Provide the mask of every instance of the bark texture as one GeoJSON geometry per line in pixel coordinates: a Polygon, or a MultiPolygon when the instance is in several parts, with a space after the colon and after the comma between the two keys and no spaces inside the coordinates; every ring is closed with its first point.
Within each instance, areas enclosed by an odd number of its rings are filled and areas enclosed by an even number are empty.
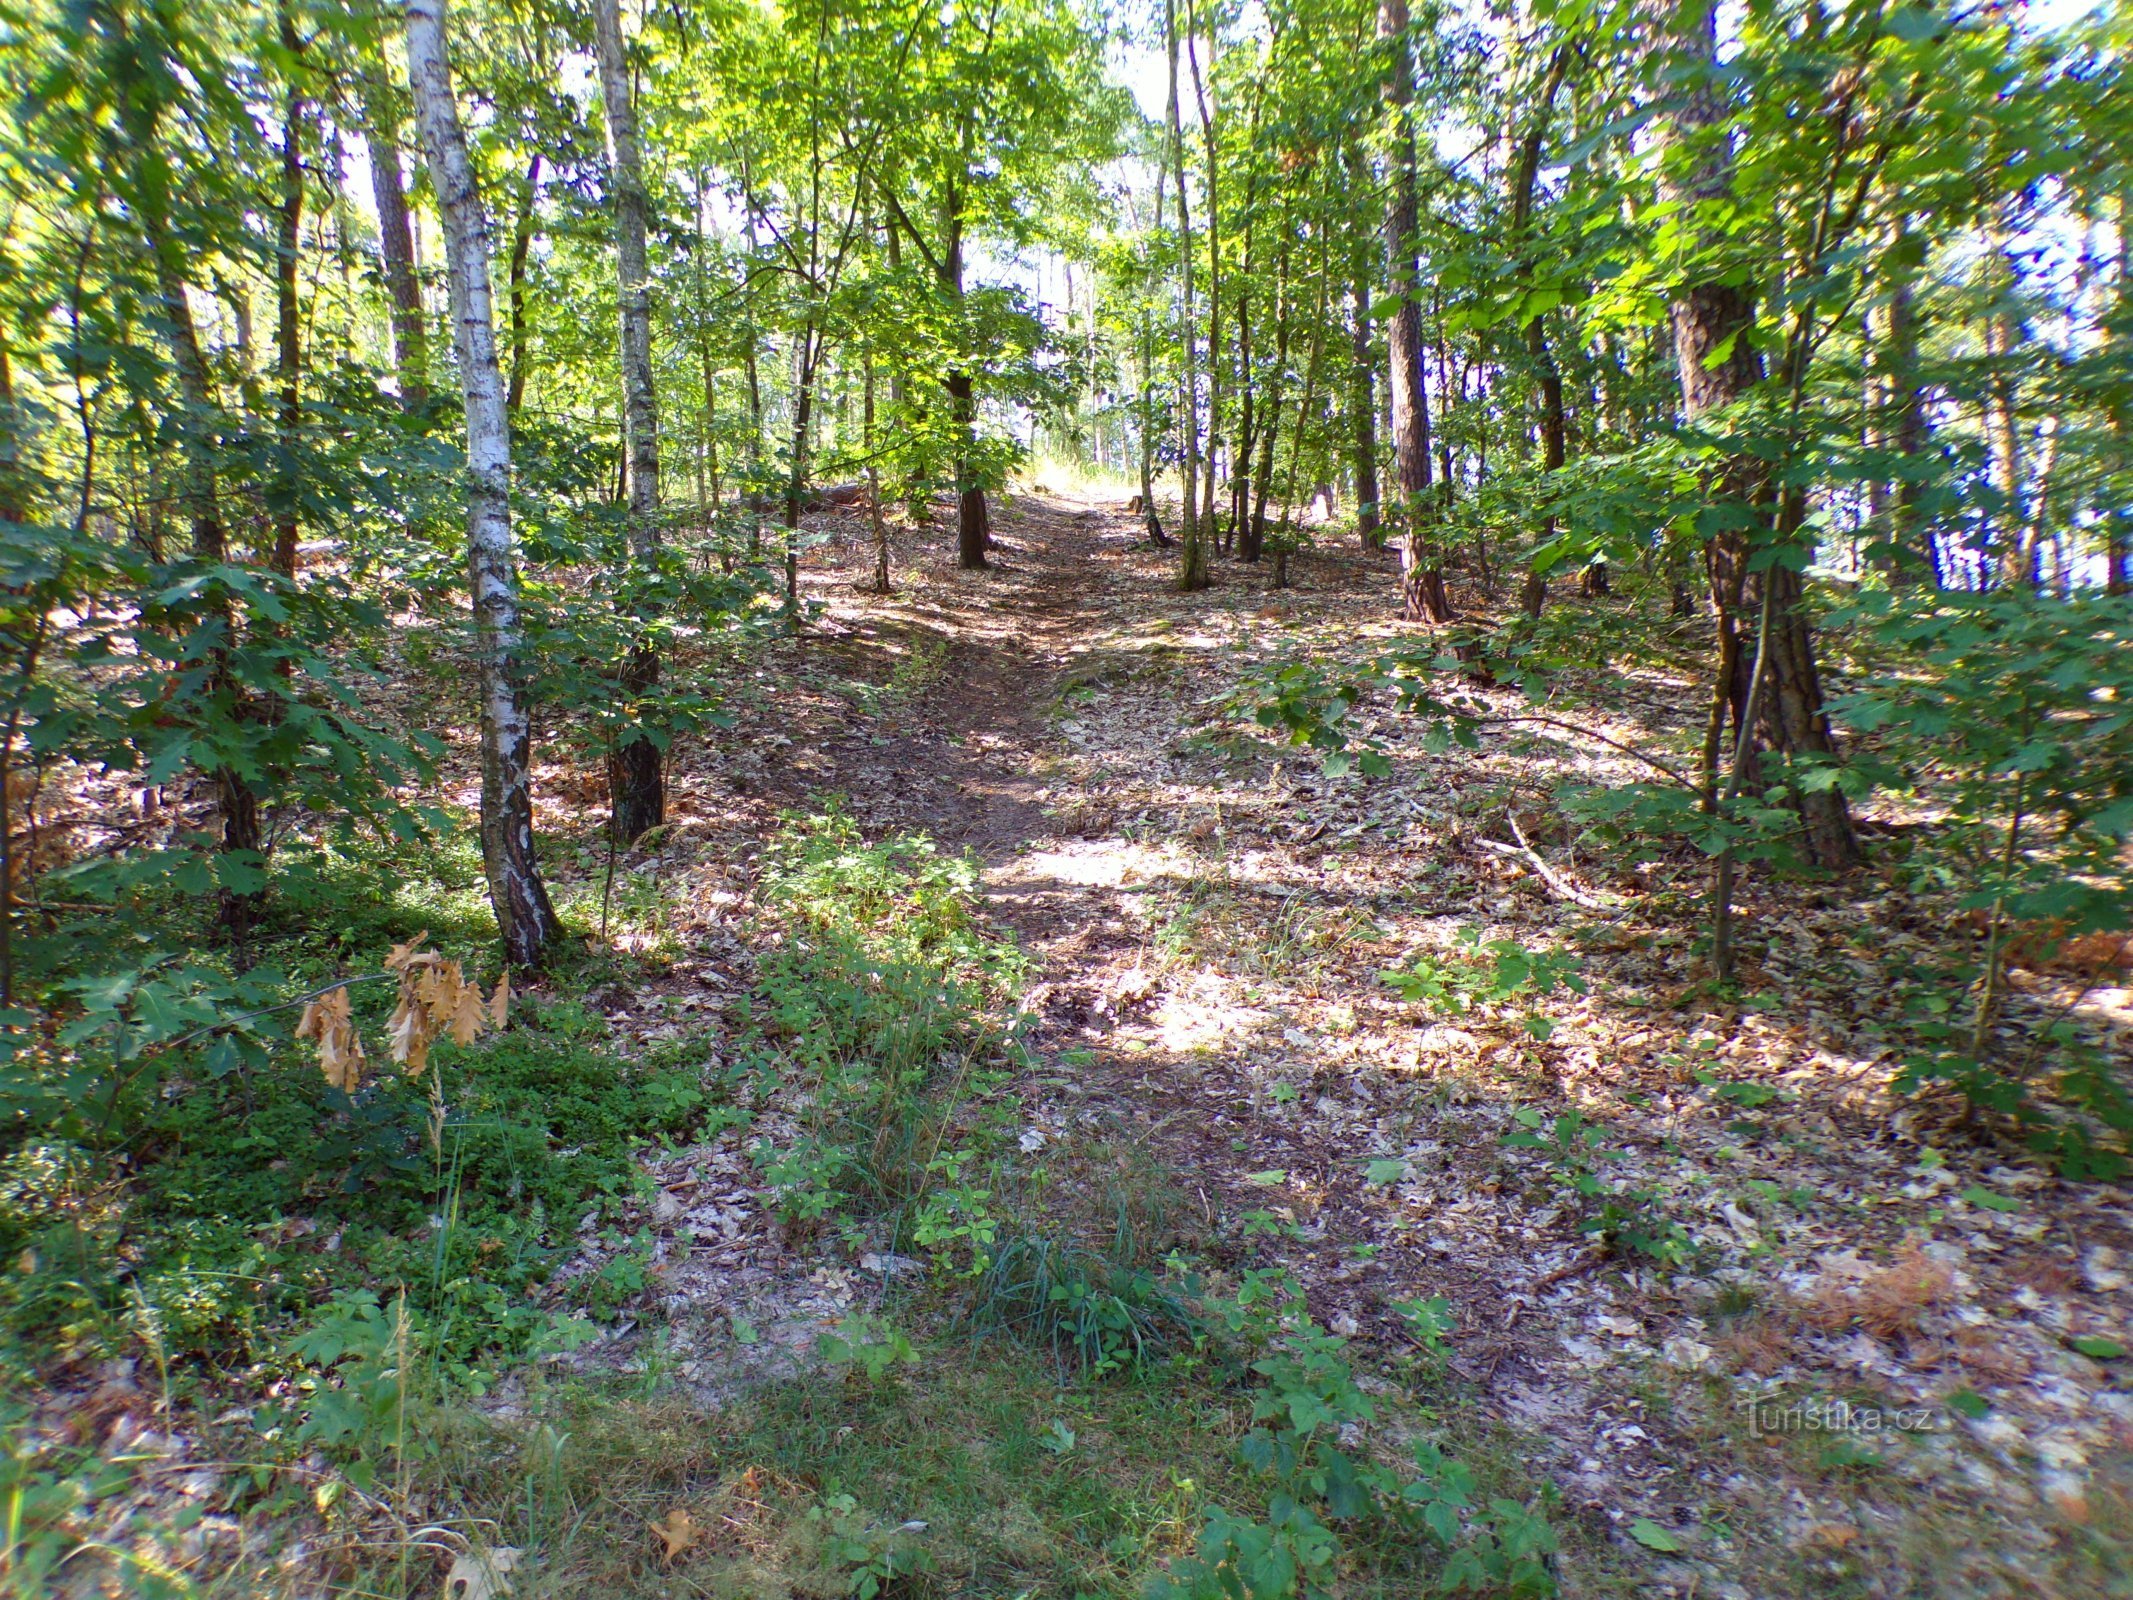
{"type": "MultiPolygon", "coordinates": [[[[655,563],[661,542],[658,420],[651,354],[651,315],[647,239],[649,211],[618,0],[594,0],[595,32],[615,205],[620,315],[620,348],[628,470],[629,534],[632,561],[642,567],[655,563]]],[[[663,752],[648,734],[640,714],[625,724],[610,757],[611,829],[624,844],[664,822],[663,752]]],[[[661,663],[651,650],[639,645],[624,665],[623,688],[629,700],[639,707],[658,687],[661,663]]]]}
{"type": "Polygon", "coordinates": [[[1167,116],[1176,195],[1180,264],[1179,338],[1180,342],[1179,409],[1183,487],[1180,514],[1178,589],[1189,592],[1207,587],[1209,579],[1204,529],[1199,514],[1198,484],[1201,461],[1201,439],[1199,427],[1193,251],[1185,153],[1180,110],[1179,41],[1174,0],[1165,0],[1164,25],[1169,84],[1167,116]]]}
{"type": "Polygon", "coordinates": [[[1381,0],[1378,13],[1379,36],[1388,43],[1390,60],[1384,91],[1395,129],[1383,232],[1388,284],[1396,305],[1388,330],[1389,368],[1397,499],[1390,511],[1398,536],[1402,576],[1401,613],[1410,620],[1443,623],[1454,619],[1439,552],[1432,534],[1430,428],[1426,390],[1417,251],[1419,207],[1412,107],[1413,89],[1407,0],[1381,0]]]}
{"type": "MultiPolygon", "coordinates": [[[[1783,561],[1750,573],[1751,532],[1734,528],[1713,534],[1706,547],[1707,574],[1717,636],[1718,665],[1705,749],[1706,782],[1714,792],[1725,724],[1731,721],[1741,754],[1753,761],[1753,737],[1738,739],[1738,729],[1750,715],[1754,630],[1749,620],[1770,604],[1765,684],[1755,713],[1763,739],[1788,756],[1835,756],[1799,574],[1783,561]]],[[[1709,6],[1661,13],[1659,44],[1689,79],[1666,123],[1661,198],[1682,209],[1731,198],[1732,166],[1726,107],[1719,88],[1715,9],[1709,6]]],[[[1685,416],[1691,424],[1717,416],[1748,395],[1762,379],[1761,360],[1751,339],[1755,313],[1752,289],[1728,273],[1693,274],[1673,290],[1669,313],[1685,416]]],[[[1782,547],[1798,540],[1802,508],[1782,504],[1762,459],[1743,450],[1728,461],[1713,486],[1714,497],[1742,506],[1769,543],[1782,547]]],[[[1842,792],[1826,788],[1793,796],[1802,820],[1806,857],[1818,866],[1839,871],[1857,863],[1857,845],[1842,792]]]]}
{"type": "Polygon", "coordinates": [[[519,609],[509,511],[510,437],[497,351],[489,256],[489,229],[454,97],[447,56],[443,0],[408,0],[404,15],[411,88],[444,228],[454,339],[460,372],[467,441],[468,564],[478,650],[482,723],[482,847],[491,900],[508,961],[535,966],[561,930],[537,868],[530,786],[530,726],[523,697],[519,609]]]}
{"type": "Polygon", "coordinates": [[[393,120],[382,95],[373,95],[367,113],[371,126],[367,136],[374,198],[379,224],[381,265],[391,308],[391,330],[401,398],[407,410],[421,410],[428,402],[426,327],[414,259],[412,227],[393,120]]]}

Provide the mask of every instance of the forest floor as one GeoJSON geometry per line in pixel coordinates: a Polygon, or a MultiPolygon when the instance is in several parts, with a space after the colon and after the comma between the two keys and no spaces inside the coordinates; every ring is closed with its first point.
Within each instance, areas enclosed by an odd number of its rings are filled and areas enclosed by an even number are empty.
{"type": "MultiPolygon", "coordinates": [[[[1565,1554],[1564,1589],[1691,1595],[2121,1593],[2133,1524],[2133,1404],[2121,1362],[2084,1354],[2126,1339],[2133,1224],[2122,1188],[2065,1184],[1889,1095],[1897,964],[1947,936],[1884,882],[1753,886],[1746,901],[1750,961],[1738,994],[1703,982],[1693,860],[1632,869],[1582,850],[1548,804],[1555,783],[1628,774],[1612,748],[1581,732],[1542,726],[1432,756],[1387,714],[1371,724],[1395,758],[1387,779],[1326,778],[1312,754],[1256,745],[1219,703],[1245,670],[1280,653],[1391,640],[1392,558],[1348,549],[1302,555],[1287,590],[1225,563],[1210,593],[1181,596],[1121,503],[1037,491],[1002,505],[993,571],[955,571],[939,531],[899,532],[894,596],[863,592],[872,557],[863,520],[834,524],[804,574],[820,613],[803,642],[774,650],[733,731],[676,759],[676,830],[636,872],[681,874],[680,956],[660,991],[597,997],[620,1029],[670,1030],[677,985],[708,1008],[748,982],[741,926],[752,852],[782,811],[842,802],[869,837],[914,830],[981,860],[986,911],[1030,956],[1028,1068],[1008,1090],[1023,1148],[1135,1150],[1172,1185],[1209,1260],[1285,1265],[1366,1366],[1414,1353],[1398,1302],[1448,1298],[1456,1401],[1555,1491],[1583,1542],[1565,1554]],[[1581,981],[1433,1012],[1401,1000],[1379,976],[1424,954],[1456,965],[1472,932],[1554,954],[1581,981]],[[1604,1255],[1578,1228],[1584,1167],[1694,1245],[1690,1265],[1604,1255]],[[1536,1111],[1544,1134],[1572,1113],[1572,1149],[1507,1148],[1536,1111]]],[[[905,1262],[778,1229],[745,1152],[762,1128],[659,1158],[657,1215],[699,1241],[660,1252],[661,1358],[707,1404],[805,1351],[824,1321],[879,1299],[905,1262]]],[[[1644,667],[1549,708],[1625,743],[1690,751],[1698,717],[1692,681],[1644,667]]],[[[2046,974],[2024,976],[2025,1004],[2067,1004],[2106,1030],[2129,1022],[2126,990],[2077,988],[2046,974]]],[[[644,1362],[626,1335],[575,1359],[644,1362]]]]}
{"type": "MultiPolygon", "coordinates": [[[[1301,553],[1288,589],[1224,561],[1209,592],[1182,596],[1121,500],[1035,489],[1000,499],[992,569],[957,571],[948,526],[894,528],[894,592],[875,596],[866,518],[819,518],[801,572],[807,627],[716,649],[729,726],[675,742],[667,826],[611,860],[601,768],[553,742],[535,779],[546,870],[583,948],[525,990],[508,1031],[447,1060],[450,1090],[373,1075],[369,1134],[296,1052],[254,1080],[173,1085],[152,1129],[66,1201],[137,1253],[122,1287],[155,1360],[53,1357],[9,1424],[11,1489],[83,1592],[140,1593],[155,1562],[216,1574],[202,1591],[491,1596],[443,1570],[482,1547],[519,1552],[513,1596],[612,1595],[1129,1597],[1191,1547],[1214,1505],[1257,1515],[1268,1487],[1238,1459],[1255,1382],[1222,1342],[1160,1325],[1165,1305],[1219,1307],[1272,1268],[1288,1274],[1378,1410],[1342,1443],[1387,1460],[1426,1440],[1472,1471],[1475,1494],[1547,1515],[1566,1595],[2123,1596],[2133,1561],[2133,1212],[2124,1187],[2071,1181],[1958,1125],[1953,1105],[1892,1090],[1920,971],[1973,935],[1882,865],[1916,817],[1866,817],[1877,860],[1842,884],[1748,878],[1740,983],[1714,987],[1700,945],[1706,864],[1690,853],[1637,862],[1564,821],[1557,787],[1627,781],[1633,746],[1688,765],[1699,736],[1698,626],[1640,623],[1628,598],[1559,598],[1562,626],[1639,642],[1608,668],[1562,673],[1541,709],[1503,688],[1478,745],[1433,752],[1414,721],[1366,698],[1351,720],[1390,760],[1386,776],[1329,776],[1316,752],[1272,745],[1228,697],[1270,663],[1415,642],[1388,614],[1393,558],[1344,546],[1301,553]],[[793,841],[838,813],[871,845],[916,833],[972,860],[980,942],[1020,948],[999,1000],[1019,1020],[881,1119],[874,1147],[842,1154],[911,1186],[905,1202],[799,1209],[779,1164],[822,1134],[829,1091],[800,1072],[809,1003],[878,1003],[881,973],[808,931],[773,891],[793,841]],[[1022,1265],[1128,1260],[1151,1354],[1100,1377],[1058,1343],[984,1333],[1002,1277],[958,1275],[966,1246],[917,1238],[910,1214],[927,1195],[1022,1265]],[[417,1397],[387,1308],[420,1293],[439,1349],[477,1376],[417,1397]],[[577,1338],[505,1359],[539,1311],[577,1338]],[[86,1550],[135,1551],[92,1583],[86,1550]],[[825,1333],[881,1358],[825,1360],[825,1333]]],[[[282,893],[275,936],[310,982],[360,969],[425,928],[450,951],[494,937],[463,840],[423,867],[330,865],[328,902],[282,893]]],[[[453,743],[442,801],[475,805],[466,685],[445,644],[411,649],[385,688],[453,743]]],[[[1345,1526],[1336,1593],[1392,1599],[1432,1588],[1443,1554],[1385,1520],[1345,1526]]],[[[2122,974],[2016,971],[2011,1011],[2073,1018],[2125,1060],[2133,1001],[2122,974]]]]}

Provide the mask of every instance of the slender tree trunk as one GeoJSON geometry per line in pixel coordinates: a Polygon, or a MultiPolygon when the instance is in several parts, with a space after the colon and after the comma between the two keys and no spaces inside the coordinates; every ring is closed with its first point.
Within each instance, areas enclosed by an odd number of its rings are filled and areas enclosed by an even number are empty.
{"type": "Polygon", "coordinates": [[[867,463],[869,509],[875,548],[874,592],[885,597],[892,592],[890,570],[890,540],[882,502],[881,483],[877,455],[876,380],[873,354],[870,345],[863,353],[863,403],[862,444],[867,463]]]}
{"type": "Polygon", "coordinates": [[[507,297],[509,310],[511,363],[506,400],[507,415],[515,421],[522,405],[531,369],[529,321],[526,300],[530,253],[537,225],[539,181],[543,157],[536,151],[529,160],[507,266],[507,297]]]}
{"type": "MultiPolygon", "coordinates": [[[[1358,248],[1352,267],[1352,359],[1349,384],[1349,405],[1353,435],[1355,489],[1359,539],[1366,550],[1383,546],[1379,500],[1376,387],[1370,318],[1370,250],[1358,248]]],[[[1360,150],[1351,144],[1347,153],[1351,187],[1360,194],[1367,174],[1360,150]]]]}
{"type": "Polygon", "coordinates": [[[944,387],[950,401],[950,414],[962,445],[956,465],[958,521],[958,565],[965,569],[982,569],[989,565],[986,554],[990,541],[988,499],[969,447],[976,435],[976,404],[973,374],[960,368],[948,374],[944,387]]]}
{"type": "MultiPolygon", "coordinates": [[[[0,522],[19,525],[26,520],[24,486],[22,482],[20,419],[16,407],[6,326],[0,324],[0,522]]],[[[4,786],[0,786],[0,803],[4,803],[4,786]]],[[[0,762],[4,762],[6,751],[0,748],[0,762]]],[[[4,879],[0,879],[0,894],[4,894],[4,879]]],[[[5,844],[4,835],[0,835],[0,846],[5,844]]]]}
{"type": "MultiPolygon", "coordinates": [[[[1274,587],[1288,586],[1288,559],[1294,544],[1292,516],[1303,475],[1304,444],[1316,402],[1324,351],[1329,285],[1331,280],[1327,233],[1320,229],[1316,270],[1317,290],[1311,325],[1311,344],[1305,367],[1305,384],[1292,429],[1289,461],[1280,524],[1275,538],[1274,587]]],[[[1284,360],[1286,355],[1286,332],[1289,321],[1285,293],[1282,319],[1284,360]]]]}
{"type": "MultiPolygon", "coordinates": [[[[990,541],[989,506],[976,461],[977,410],[973,375],[959,354],[957,365],[948,372],[943,382],[957,439],[955,467],[958,515],[958,566],[968,570],[985,569],[990,541]]],[[[965,295],[964,228],[960,186],[950,185],[945,196],[945,248],[939,260],[939,280],[956,316],[958,341],[967,336],[962,326],[965,295]]]]}
{"type": "Polygon", "coordinates": [[[1175,0],[1165,0],[1164,27],[1169,89],[1167,111],[1169,146],[1176,191],[1180,285],[1179,310],[1180,373],[1179,390],[1182,484],[1178,589],[1189,593],[1207,587],[1209,580],[1205,535],[1198,512],[1198,485],[1200,461],[1193,252],[1181,114],[1179,60],[1180,42],[1176,24],[1175,0]]]}
{"type": "MultiPolygon", "coordinates": [[[[1761,714],[1767,735],[1787,755],[1835,758],[1798,571],[1780,562],[1751,575],[1749,534],[1729,529],[1712,535],[1706,549],[1719,658],[1713,717],[1729,712],[1737,730],[1747,723],[1754,659],[1743,647],[1742,616],[1761,612],[1766,587],[1770,602],[1765,623],[1769,679],[1761,714]]],[[[1718,86],[1715,10],[1708,0],[1700,9],[1665,16],[1666,46],[1693,77],[1669,118],[1660,187],[1662,198],[1684,212],[1732,197],[1732,170],[1727,111],[1718,86]]],[[[1755,305],[1749,286],[1717,277],[1680,285],[1669,309],[1685,415],[1692,422],[1719,412],[1747,395],[1762,378],[1761,360],[1751,339],[1755,305]]],[[[1746,451],[1732,458],[1713,487],[1717,495],[1748,510],[1754,522],[1766,525],[1774,544],[1790,544],[1801,526],[1773,489],[1765,463],[1746,451]]],[[[1834,787],[1797,794],[1809,860],[1833,871],[1855,865],[1859,855],[1843,794],[1834,787]]],[[[1737,770],[1753,759],[1753,729],[1736,739],[1737,770]]],[[[1707,736],[1707,786],[1715,787],[1715,732],[1707,736]]]]}
{"type": "MultiPolygon", "coordinates": [[[[1257,375],[1253,372],[1249,289],[1240,289],[1236,301],[1236,319],[1238,331],[1238,378],[1236,400],[1237,427],[1233,447],[1235,452],[1230,479],[1230,507],[1223,543],[1229,550],[1242,551],[1254,480],[1252,458],[1259,428],[1257,375]]],[[[1247,229],[1245,271],[1250,271],[1250,235],[1247,229]]]]}
{"type": "MultiPolygon", "coordinates": [[[[134,38],[116,41],[128,65],[119,75],[120,118],[126,141],[117,158],[131,163],[131,193],[127,196],[147,245],[177,386],[179,447],[183,463],[180,498],[190,525],[192,558],[203,567],[219,568],[229,560],[228,541],[219,498],[220,409],[187,294],[185,270],[189,261],[172,225],[171,169],[161,154],[162,79],[148,76],[134,38]]],[[[250,697],[231,671],[240,623],[227,584],[209,582],[193,615],[182,620],[205,636],[206,695],[230,720],[242,722],[257,714],[250,697]]],[[[261,852],[262,837],[258,799],[240,774],[226,765],[210,772],[222,823],[221,849],[225,856],[261,852]]],[[[263,902],[263,893],[238,893],[225,888],[220,894],[220,919],[240,965],[246,963],[249,935],[263,902]]]]}
{"type": "Polygon", "coordinates": [[[809,450],[815,410],[819,343],[811,315],[794,346],[792,427],[789,456],[790,466],[783,503],[785,603],[788,615],[798,627],[799,601],[797,590],[798,533],[811,463],[809,450]]]}
{"type": "MultiPolygon", "coordinates": [[[[2113,434],[2118,448],[2119,476],[2115,510],[2109,518],[2106,533],[2106,589],[2112,596],[2133,593],[2133,402],[2122,385],[2110,409],[2113,434]]],[[[2123,363],[2133,360],[2133,185],[2117,197],[2116,218],[2118,241],[2116,327],[2113,335],[2123,363]]]]}
{"type": "MultiPolygon", "coordinates": [[[[2018,349],[2018,332],[2013,317],[2001,306],[1987,312],[1984,328],[1984,345],[1989,364],[1984,421],[1990,479],[1998,506],[1992,520],[2000,584],[2035,592],[2041,581],[2039,553],[2025,516],[2018,406],[2018,379],[2012,368],[2018,349]]],[[[1994,253],[1994,277],[2002,295],[2013,293],[2012,275],[1997,247],[1994,253]]]]}
{"type": "Polygon", "coordinates": [[[373,93],[366,108],[371,127],[367,134],[374,202],[378,215],[382,272],[391,308],[391,328],[399,389],[405,409],[419,412],[429,399],[426,323],[415,269],[412,227],[392,115],[385,95],[373,93]]]}
{"type": "MultiPolygon", "coordinates": [[[[299,524],[298,509],[301,412],[301,334],[298,273],[304,187],[302,140],[307,111],[304,98],[292,79],[285,100],[281,175],[282,185],[277,220],[275,281],[277,308],[276,360],[279,391],[278,441],[281,457],[276,495],[272,565],[284,578],[295,578],[298,568],[299,524]]],[[[278,8],[278,35],[293,74],[303,49],[286,0],[278,8]]]]}
{"type": "MultiPolygon", "coordinates": [[[[1267,389],[1265,414],[1259,428],[1259,457],[1255,479],[1253,503],[1245,535],[1244,560],[1259,561],[1266,542],[1268,504],[1282,416],[1287,365],[1293,319],[1290,283],[1292,230],[1285,228],[1277,254],[1275,306],[1275,353],[1267,389]]],[[[1299,411],[1295,429],[1301,431],[1302,415],[1299,411]]]]}
{"type": "Polygon", "coordinates": [[[453,322],[467,436],[469,577],[477,636],[482,714],[482,845],[490,896],[508,961],[535,966],[561,930],[540,876],[534,841],[530,775],[530,727],[522,696],[519,608],[510,520],[510,434],[496,349],[489,257],[489,229],[455,102],[446,52],[444,0],[406,0],[405,33],[417,117],[443,220],[453,322]]]}
{"type": "Polygon", "coordinates": [[[1881,546],[1874,563],[1895,587],[1909,587],[1938,577],[1932,537],[1924,522],[1917,470],[1928,443],[1923,389],[1918,381],[1918,326],[1913,287],[1915,270],[1907,234],[1900,219],[1883,264],[1889,289],[1882,338],[1878,341],[1873,423],[1877,448],[1892,452],[1901,464],[1893,489],[1878,477],[1874,481],[1879,503],[1871,537],[1881,546]]]}
{"type": "Polygon", "coordinates": [[[1410,620],[1443,623],[1454,619],[1439,552],[1432,535],[1430,436],[1417,256],[1419,223],[1408,0],[1379,0],[1379,35],[1392,43],[1391,64],[1384,91],[1395,129],[1386,215],[1383,226],[1389,287],[1396,301],[1388,336],[1394,450],[1398,495],[1392,518],[1399,535],[1402,576],[1402,614],[1410,620]]]}
{"type": "MultiPolygon", "coordinates": [[[[1141,327],[1140,446],[1139,457],[1142,517],[1149,540],[1157,548],[1167,547],[1171,541],[1162,526],[1155,502],[1154,485],[1154,462],[1156,438],[1155,371],[1155,340],[1152,314],[1143,309],[1141,327]]],[[[1158,195],[1158,216],[1161,208],[1158,195]]]]}
{"type": "MultiPolygon", "coordinates": [[[[1219,164],[1215,126],[1197,52],[1197,6],[1187,0],[1186,56],[1203,138],[1207,173],[1208,319],[1209,401],[1206,467],[1199,524],[1203,540],[1211,542],[1215,536],[1215,506],[1223,410],[1223,373],[1221,323],[1221,217],[1218,186],[1219,164]]],[[[1218,7],[1209,7],[1207,36],[1209,45],[1208,74],[1212,74],[1217,56],[1218,7]]],[[[1232,455],[1231,470],[1237,469],[1232,455]]]]}
{"type": "MultiPolygon", "coordinates": [[[[651,350],[651,316],[647,238],[650,206],[643,173],[618,0],[594,0],[596,42],[615,202],[620,316],[620,353],[628,461],[629,539],[632,564],[647,575],[656,567],[661,547],[658,414],[651,350]]],[[[658,689],[661,662],[653,649],[639,643],[623,665],[622,688],[633,705],[610,756],[611,828],[624,845],[664,822],[663,752],[645,707],[658,689]]]]}
{"type": "MultiPolygon", "coordinates": [[[[1530,284],[1535,262],[1530,220],[1542,149],[1570,57],[1570,46],[1558,45],[1538,95],[1531,122],[1520,143],[1512,175],[1511,222],[1515,248],[1521,253],[1521,278],[1530,284]]],[[[1565,464],[1566,434],[1563,379],[1547,340],[1542,318],[1535,314],[1524,325],[1523,342],[1538,390],[1545,496],[1552,497],[1553,475],[1565,464]]],[[[1528,616],[1538,618],[1545,602],[1546,581],[1538,567],[1529,567],[1521,595],[1521,607],[1528,616]]],[[[1554,542],[1558,522],[1551,508],[1543,516],[1538,536],[1543,547],[1554,542]]]]}

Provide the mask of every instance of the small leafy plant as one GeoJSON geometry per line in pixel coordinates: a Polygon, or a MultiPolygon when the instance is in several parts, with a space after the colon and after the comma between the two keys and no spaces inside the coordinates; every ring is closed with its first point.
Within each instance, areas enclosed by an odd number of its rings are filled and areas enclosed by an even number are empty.
{"type": "Polygon", "coordinates": [[[1608,1185],[1598,1174],[1598,1163],[1619,1153],[1606,1145],[1604,1133],[1573,1109],[1550,1120],[1535,1108],[1523,1107],[1512,1113],[1518,1126],[1502,1136],[1504,1146],[1541,1152],[1547,1166],[1585,1213],[1579,1229],[1599,1241],[1610,1253],[1635,1252],[1666,1266],[1680,1266],[1693,1256],[1694,1244],[1684,1225],[1667,1215],[1659,1196],[1647,1190],[1608,1185]]]}
{"type": "MultiPolygon", "coordinates": [[[[1588,992],[1574,956],[1532,949],[1512,939],[1486,939],[1481,929],[1470,927],[1461,933],[1458,951],[1445,957],[1426,952],[1416,957],[1410,967],[1380,971],[1379,978],[1406,999],[1444,1015],[1463,1015],[1480,1006],[1528,1005],[1562,991],[1580,994],[1588,992]]],[[[1519,1020],[1533,1038],[1545,1041],[1553,1033],[1553,1021],[1529,1008],[1519,1020]]]]}
{"type": "MultiPolygon", "coordinates": [[[[1239,1455],[1267,1487],[1264,1514],[1253,1516],[1218,1506],[1209,1510],[1192,1556],[1177,1561],[1150,1591],[1164,1600],[1311,1600],[1333,1594],[1344,1529],[1383,1526],[1426,1537],[1441,1560],[1429,1581],[1430,1593],[1481,1591],[1538,1596],[1554,1593],[1552,1558],[1558,1542],[1542,1508],[1499,1497],[1477,1506],[1473,1473],[1426,1439],[1416,1441],[1403,1464],[1370,1453],[1366,1431],[1376,1414],[1346,1355],[1346,1341],[1318,1326],[1304,1311],[1299,1287],[1280,1269],[1252,1269],[1222,1316],[1232,1332],[1263,1351],[1249,1368],[1262,1380],[1239,1455]]],[[[1440,1340],[1449,1326],[1449,1306],[1439,1301],[1414,1302],[1418,1327],[1440,1340]]]]}

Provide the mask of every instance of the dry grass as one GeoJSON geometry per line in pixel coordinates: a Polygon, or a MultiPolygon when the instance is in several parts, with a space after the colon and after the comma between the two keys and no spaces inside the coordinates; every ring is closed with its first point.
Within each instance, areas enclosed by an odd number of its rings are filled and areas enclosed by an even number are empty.
{"type": "Polygon", "coordinates": [[[1927,1314],[1946,1307],[1955,1293],[1954,1273],[1944,1264],[1928,1256],[1914,1240],[1887,1266],[1850,1280],[1828,1277],[1802,1306],[1803,1317],[1812,1325],[1833,1333],[1857,1328],[1882,1341],[1915,1337],[1924,1331],[1927,1314]]]}

